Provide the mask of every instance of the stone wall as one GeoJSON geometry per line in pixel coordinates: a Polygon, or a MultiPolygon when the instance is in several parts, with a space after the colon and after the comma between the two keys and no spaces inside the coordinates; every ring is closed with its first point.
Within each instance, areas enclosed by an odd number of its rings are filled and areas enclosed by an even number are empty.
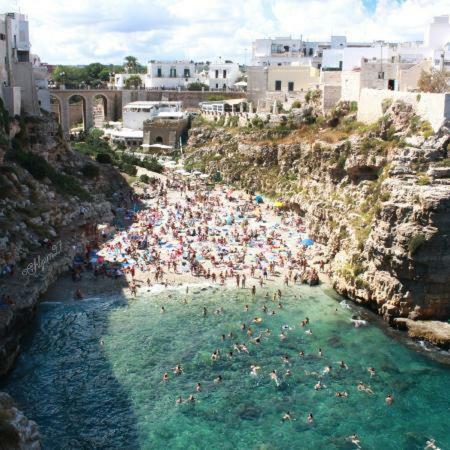
{"type": "Polygon", "coordinates": [[[321,85],[322,96],[321,94],[322,102],[322,106],[323,112],[326,112],[333,108],[339,101],[341,98],[341,90],[342,90],[340,85],[327,85],[321,85]]]}
{"type": "Polygon", "coordinates": [[[437,131],[442,125],[446,119],[450,119],[450,94],[424,93],[418,93],[384,90],[368,89],[366,88],[361,90],[358,106],[358,120],[365,123],[372,123],[378,120],[383,115],[382,104],[384,99],[400,100],[413,105],[417,115],[431,124],[433,130],[437,131]]]}

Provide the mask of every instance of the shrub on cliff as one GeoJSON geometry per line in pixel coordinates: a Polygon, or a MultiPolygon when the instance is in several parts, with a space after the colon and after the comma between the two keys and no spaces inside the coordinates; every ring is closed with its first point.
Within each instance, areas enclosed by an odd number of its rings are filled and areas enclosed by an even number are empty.
{"type": "Polygon", "coordinates": [[[92,163],[87,163],[82,167],[81,171],[84,176],[88,178],[95,178],[99,176],[100,170],[99,172],[99,167],[92,163]]]}
{"type": "Polygon", "coordinates": [[[153,171],[151,172],[162,173],[164,169],[164,168],[155,157],[146,157],[142,162],[140,165],[148,170],[153,171]]]}
{"type": "Polygon", "coordinates": [[[111,157],[110,154],[106,153],[98,153],[96,157],[96,161],[102,164],[112,164],[112,162],[113,162],[111,157]]]}
{"type": "Polygon", "coordinates": [[[142,183],[149,184],[150,181],[150,177],[148,175],[144,174],[142,174],[139,178],[139,179],[142,183]]]}
{"type": "Polygon", "coordinates": [[[7,159],[11,160],[16,162],[29,172],[35,179],[42,180],[47,177],[60,193],[76,196],[87,201],[90,197],[89,194],[80,186],[76,179],[57,170],[52,166],[43,158],[40,156],[30,152],[26,152],[17,147],[14,149],[7,152],[7,159]]]}
{"type": "Polygon", "coordinates": [[[426,242],[426,238],[425,235],[421,234],[417,234],[417,235],[412,236],[408,244],[408,251],[411,256],[415,254],[422,245],[426,242]]]}
{"type": "Polygon", "coordinates": [[[123,163],[121,165],[120,163],[119,169],[123,172],[131,176],[135,176],[137,174],[137,170],[135,166],[131,164],[123,163]]]}

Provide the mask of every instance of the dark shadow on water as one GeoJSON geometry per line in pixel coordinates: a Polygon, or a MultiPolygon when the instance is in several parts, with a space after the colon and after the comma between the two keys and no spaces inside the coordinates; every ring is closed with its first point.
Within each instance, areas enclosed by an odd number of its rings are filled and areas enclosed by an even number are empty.
{"type": "Polygon", "coordinates": [[[110,298],[74,303],[45,303],[41,305],[33,327],[23,340],[22,352],[13,371],[2,382],[1,388],[13,396],[21,409],[39,425],[44,449],[132,449],[139,448],[135,417],[130,399],[116,377],[106,354],[102,340],[107,331],[109,316],[113,310],[127,306],[125,297],[119,295],[110,298]]]}

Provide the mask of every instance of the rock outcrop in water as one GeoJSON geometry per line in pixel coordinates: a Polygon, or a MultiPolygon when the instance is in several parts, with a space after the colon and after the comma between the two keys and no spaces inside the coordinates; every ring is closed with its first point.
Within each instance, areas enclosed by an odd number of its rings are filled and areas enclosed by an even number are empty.
{"type": "Polygon", "coordinates": [[[340,293],[371,308],[392,324],[395,317],[415,319],[447,319],[450,315],[450,194],[449,123],[434,135],[426,123],[421,122],[405,104],[394,103],[379,123],[369,127],[356,123],[352,115],[341,111],[327,121],[335,126],[312,124],[289,130],[284,127],[260,130],[205,125],[191,129],[186,166],[215,174],[219,172],[224,181],[282,200],[301,214],[314,239],[325,246],[323,260],[328,262],[333,286],[340,293]]]}
{"type": "Polygon", "coordinates": [[[40,438],[37,425],[34,421],[29,420],[24,416],[22,412],[17,409],[12,398],[8,395],[0,392],[0,448],[7,450],[37,450],[41,449],[40,438]]]}

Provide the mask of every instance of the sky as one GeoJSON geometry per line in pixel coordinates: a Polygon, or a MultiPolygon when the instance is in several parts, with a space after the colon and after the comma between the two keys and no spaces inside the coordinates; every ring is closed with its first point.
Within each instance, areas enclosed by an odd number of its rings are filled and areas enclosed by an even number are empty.
{"type": "Polygon", "coordinates": [[[32,52],[38,54],[42,60],[51,64],[87,64],[93,62],[122,64],[124,56],[133,55],[143,64],[151,60],[192,59],[196,61],[215,61],[221,58],[249,64],[251,57],[251,42],[257,38],[284,36],[301,37],[311,40],[328,40],[331,35],[346,35],[349,41],[371,41],[381,39],[388,41],[422,40],[426,26],[435,15],[450,14],[450,0],[94,0],[0,0],[0,12],[19,11],[28,15],[32,52]]]}

